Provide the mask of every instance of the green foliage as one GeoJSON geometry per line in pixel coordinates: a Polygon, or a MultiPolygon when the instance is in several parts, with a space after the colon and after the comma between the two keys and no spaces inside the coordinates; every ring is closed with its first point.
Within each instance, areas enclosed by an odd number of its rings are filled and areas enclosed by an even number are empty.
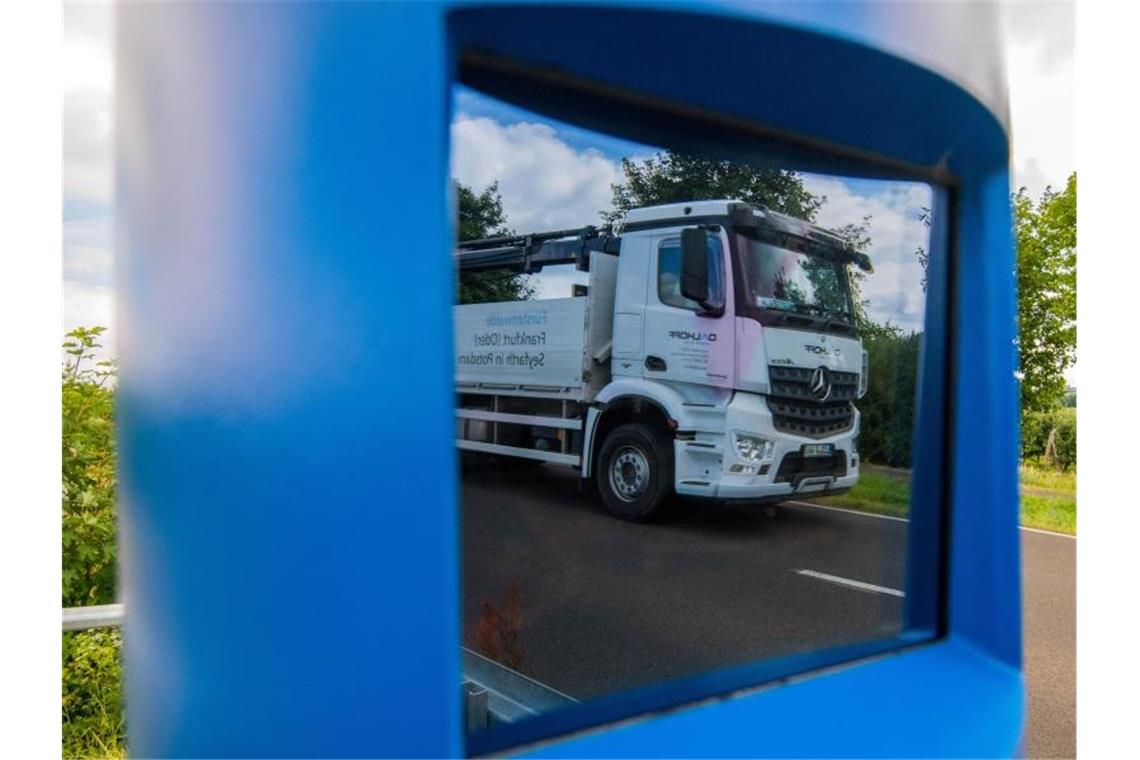
{"type": "Polygon", "coordinates": [[[1023,188],[1012,198],[1017,248],[1018,305],[1021,400],[1022,411],[1047,411],[1064,397],[1066,389],[1063,373],[1075,360],[1076,336],[1076,173],[1069,176],[1064,190],[1059,193],[1048,187],[1036,204],[1023,188]]]}
{"type": "Polygon", "coordinates": [[[68,357],[62,372],[62,545],[63,567],[62,606],[77,606],[113,602],[115,595],[116,542],[115,527],[115,451],[113,405],[113,391],[109,386],[115,370],[112,363],[105,361],[95,362],[93,355],[104,327],[74,329],[63,344],[68,357]]]}
{"type": "Polygon", "coordinates": [[[736,162],[703,158],[666,151],[640,161],[622,159],[625,182],[611,186],[613,194],[611,209],[602,214],[607,223],[615,221],[631,208],[677,202],[719,199],[734,199],[764,205],[774,210],[811,221],[826,198],[814,196],[806,190],[801,180],[794,172],[776,169],[763,169],[736,162]]]}
{"type": "MultiPolygon", "coordinates": [[[[928,276],[929,252],[925,246],[920,246],[915,250],[915,255],[921,268],[922,278],[920,283],[923,293],[926,293],[928,286],[928,276]]],[[[924,206],[919,213],[918,220],[928,229],[932,227],[932,209],[924,206]]]]}
{"type": "Polygon", "coordinates": [[[1043,411],[1026,411],[1022,413],[1021,434],[1021,452],[1023,460],[1067,470],[1075,466],[1077,460],[1076,439],[1076,409],[1072,407],[1056,407],[1043,411]]]}
{"type": "Polygon", "coordinates": [[[67,758],[109,757],[125,757],[125,718],[123,706],[121,660],[121,632],[114,629],[98,629],[85,631],[65,633],[63,637],[63,667],[62,712],[63,756],[67,758]]]}
{"type": "MultiPolygon", "coordinates": [[[[459,225],[458,234],[461,241],[514,233],[506,227],[506,218],[502,208],[502,201],[497,182],[491,184],[481,193],[475,193],[471,188],[457,183],[459,214],[459,225]]],[[[489,271],[460,274],[458,302],[462,304],[505,301],[525,300],[533,296],[533,289],[528,285],[524,276],[507,271],[489,271]]]]}
{"type": "MultiPolygon", "coordinates": [[[[869,318],[867,314],[868,299],[862,296],[861,284],[866,276],[865,272],[853,266],[846,266],[847,273],[852,299],[852,303],[856,324],[861,331],[874,330],[878,328],[869,318]]],[[[855,250],[861,253],[870,253],[872,243],[869,232],[872,216],[867,215],[859,222],[852,222],[832,231],[848,241],[855,250]]]]}
{"type": "MultiPolygon", "coordinates": [[[[112,387],[115,370],[113,363],[94,359],[105,327],[79,328],[68,333],[63,345],[67,358],[62,371],[62,603],[64,607],[111,603],[116,596],[116,559],[114,395],[112,387]]],[[[63,634],[63,674],[62,695],[63,753],[65,757],[125,757],[120,657],[121,637],[119,630],[93,630],[63,634]]]]}
{"type": "MultiPolygon", "coordinates": [[[[1023,467],[1022,472],[1020,523],[1027,527],[1073,534],[1076,530],[1075,478],[1053,471],[1045,472],[1023,467]],[[1038,487],[1043,482],[1051,486],[1048,490],[1038,487]]],[[[910,472],[905,470],[888,470],[871,466],[863,466],[857,483],[848,493],[838,496],[817,498],[810,501],[844,508],[900,517],[907,517],[910,500],[910,472]]]]}
{"type": "Polygon", "coordinates": [[[861,328],[863,347],[868,352],[869,378],[867,394],[856,403],[861,415],[858,449],[862,460],[898,467],[910,467],[917,384],[917,375],[922,339],[921,333],[904,333],[897,327],[889,324],[881,326],[867,321],[861,328]]]}

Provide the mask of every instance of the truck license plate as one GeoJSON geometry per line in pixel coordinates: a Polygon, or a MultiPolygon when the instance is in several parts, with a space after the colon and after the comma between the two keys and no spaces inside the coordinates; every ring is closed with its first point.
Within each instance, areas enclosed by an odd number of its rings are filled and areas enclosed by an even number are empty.
{"type": "Polygon", "coordinates": [[[834,450],[834,444],[804,444],[802,447],[802,453],[804,457],[829,457],[833,456],[834,450]]]}

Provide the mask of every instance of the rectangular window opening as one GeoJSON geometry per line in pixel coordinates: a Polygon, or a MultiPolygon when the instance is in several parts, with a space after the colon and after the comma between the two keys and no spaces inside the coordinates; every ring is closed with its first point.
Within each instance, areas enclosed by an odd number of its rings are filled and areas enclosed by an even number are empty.
{"type": "Polygon", "coordinates": [[[715,143],[699,154],[595,132],[456,84],[453,103],[452,176],[457,224],[455,334],[456,438],[461,457],[463,722],[470,754],[495,752],[854,661],[934,639],[940,634],[946,433],[949,190],[909,178],[824,173],[773,152],[763,162],[716,157],[715,143]],[[708,257],[686,256],[683,235],[701,229],[708,257]]]}

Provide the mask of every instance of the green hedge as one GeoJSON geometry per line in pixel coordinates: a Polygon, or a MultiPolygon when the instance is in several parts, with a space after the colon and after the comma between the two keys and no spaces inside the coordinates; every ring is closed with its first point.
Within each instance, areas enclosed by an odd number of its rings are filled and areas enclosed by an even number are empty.
{"type": "MultiPolygon", "coordinates": [[[[859,443],[861,458],[868,462],[904,468],[910,468],[918,369],[922,340],[922,333],[904,333],[894,326],[868,324],[863,327],[862,341],[869,358],[869,385],[867,395],[856,404],[862,416],[859,443]]],[[[1076,408],[1058,407],[1044,412],[1025,412],[1021,421],[1021,452],[1023,460],[1046,466],[1068,470],[1076,465],[1076,408]]]]}
{"type": "Polygon", "coordinates": [[[1071,407],[1060,407],[1042,412],[1026,412],[1021,419],[1021,452],[1023,460],[1031,461],[1068,470],[1075,465],[1077,457],[1076,442],[1076,409],[1071,407]]]}
{"type": "Polygon", "coordinates": [[[891,326],[867,325],[862,333],[863,346],[868,351],[869,381],[867,395],[855,403],[861,414],[859,441],[859,453],[865,461],[897,467],[910,467],[915,407],[918,366],[922,337],[921,333],[905,334],[891,326]]]}

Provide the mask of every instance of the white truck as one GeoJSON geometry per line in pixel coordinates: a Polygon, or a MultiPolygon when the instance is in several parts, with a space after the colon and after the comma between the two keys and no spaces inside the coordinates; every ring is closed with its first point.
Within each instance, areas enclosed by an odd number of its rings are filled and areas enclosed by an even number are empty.
{"type": "Polygon", "coordinates": [[[671,493],[721,500],[774,502],[799,496],[841,493],[856,484],[859,472],[858,441],[860,415],[854,403],[867,389],[867,357],[856,330],[849,264],[871,272],[870,259],[839,236],[807,222],[737,200],[669,204],[632,210],[611,230],[586,229],[464,242],[457,247],[457,266],[464,272],[503,270],[531,274],[551,265],[573,263],[589,277],[567,298],[458,305],[454,311],[457,444],[460,449],[572,466],[586,479],[593,479],[609,512],[639,522],[652,516],[671,493]]]}

